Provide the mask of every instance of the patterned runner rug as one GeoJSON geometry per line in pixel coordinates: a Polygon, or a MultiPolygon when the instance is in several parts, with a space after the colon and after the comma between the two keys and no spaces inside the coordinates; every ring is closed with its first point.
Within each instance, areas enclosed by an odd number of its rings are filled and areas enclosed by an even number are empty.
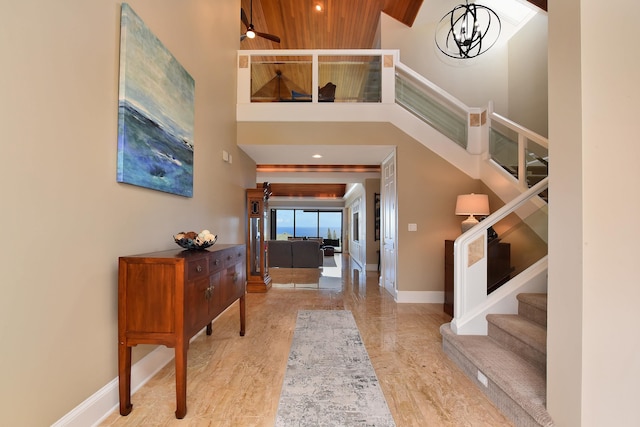
{"type": "Polygon", "coordinates": [[[335,256],[324,256],[323,261],[323,266],[326,267],[337,267],[336,261],[335,260],[335,256]]]}
{"type": "Polygon", "coordinates": [[[381,389],[351,312],[343,310],[300,310],[298,315],[279,404],[275,426],[283,427],[298,426],[395,426],[394,422],[381,389]]]}

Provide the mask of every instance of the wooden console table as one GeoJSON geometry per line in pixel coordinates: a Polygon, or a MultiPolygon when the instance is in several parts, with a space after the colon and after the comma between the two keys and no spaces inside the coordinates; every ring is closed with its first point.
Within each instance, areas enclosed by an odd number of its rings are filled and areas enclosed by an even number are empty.
{"type": "Polygon", "coordinates": [[[184,250],[178,249],[119,258],[118,293],[118,352],[120,415],[128,415],[131,411],[131,347],[140,344],[157,344],[175,348],[176,390],[177,408],[175,414],[180,420],[186,413],[186,385],[187,351],[190,339],[206,326],[206,334],[211,336],[213,320],[235,301],[239,299],[240,323],[240,336],[245,335],[246,245],[216,245],[206,250],[184,250]]]}

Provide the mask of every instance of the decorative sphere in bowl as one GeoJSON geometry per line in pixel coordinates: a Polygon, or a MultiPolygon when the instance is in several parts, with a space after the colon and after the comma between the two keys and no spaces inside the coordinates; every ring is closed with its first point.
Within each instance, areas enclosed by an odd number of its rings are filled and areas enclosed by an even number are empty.
{"type": "Polygon", "coordinates": [[[203,250],[213,245],[217,240],[217,235],[215,235],[208,230],[204,230],[198,233],[192,231],[188,232],[181,232],[173,236],[176,243],[183,248],[191,250],[203,250]]]}

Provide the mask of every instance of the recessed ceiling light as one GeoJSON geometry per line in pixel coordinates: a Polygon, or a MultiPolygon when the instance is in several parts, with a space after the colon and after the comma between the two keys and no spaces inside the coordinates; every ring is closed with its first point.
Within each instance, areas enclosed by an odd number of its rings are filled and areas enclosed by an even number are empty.
{"type": "Polygon", "coordinates": [[[318,159],[324,157],[320,154],[315,154],[311,157],[318,159]]]}
{"type": "Polygon", "coordinates": [[[315,10],[318,12],[322,12],[323,8],[322,4],[318,3],[315,6],[315,10]]]}

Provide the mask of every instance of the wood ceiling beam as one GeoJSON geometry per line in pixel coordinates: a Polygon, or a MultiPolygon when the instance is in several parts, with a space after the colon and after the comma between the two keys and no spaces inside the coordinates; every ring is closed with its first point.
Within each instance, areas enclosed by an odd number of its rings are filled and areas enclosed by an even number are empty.
{"type": "Polygon", "coordinates": [[[526,0],[530,3],[547,12],[547,0],[526,0]]]}
{"type": "Polygon", "coordinates": [[[331,172],[350,173],[379,173],[381,169],[380,165],[292,165],[270,164],[260,164],[256,166],[256,171],[260,173],[289,172],[312,172],[327,173],[331,172]]]}
{"type": "Polygon", "coordinates": [[[346,184],[306,184],[270,183],[271,197],[309,197],[327,199],[335,199],[342,198],[346,191],[346,184]]]}
{"type": "Polygon", "coordinates": [[[386,0],[384,7],[383,12],[409,27],[412,26],[422,5],[423,0],[386,0]]]}

